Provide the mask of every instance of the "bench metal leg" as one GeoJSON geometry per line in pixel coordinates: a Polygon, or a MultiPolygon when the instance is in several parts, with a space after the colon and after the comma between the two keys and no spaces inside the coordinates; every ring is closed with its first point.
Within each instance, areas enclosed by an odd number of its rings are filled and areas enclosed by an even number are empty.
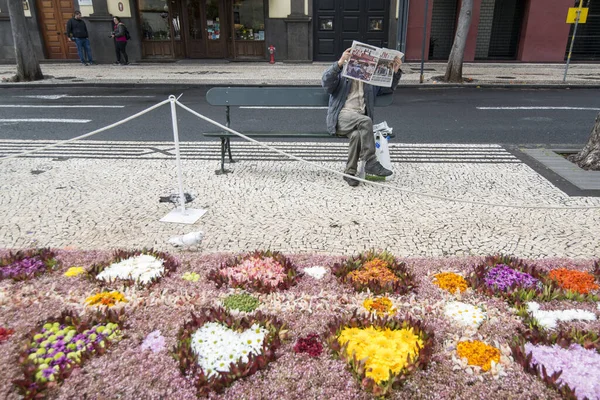
{"type": "Polygon", "coordinates": [[[214,172],[218,175],[226,174],[232,172],[232,171],[225,169],[224,165],[225,161],[225,153],[227,149],[229,152],[230,158],[231,156],[230,149],[230,145],[229,138],[221,137],[221,168],[219,169],[214,172]]]}
{"type": "Polygon", "coordinates": [[[228,153],[229,159],[229,163],[235,163],[236,161],[232,159],[231,148],[230,138],[226,138],[226,146],[228,153]]]}

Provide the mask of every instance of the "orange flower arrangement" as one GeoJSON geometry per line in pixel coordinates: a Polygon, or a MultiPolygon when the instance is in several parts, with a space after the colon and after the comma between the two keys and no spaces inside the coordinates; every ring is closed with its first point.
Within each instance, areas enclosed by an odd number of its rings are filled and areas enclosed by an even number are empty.
{"type": "Polygon", "coordinates": [[[469,341],[459,342],[457,346],[457,352],[460,358],[465,358],[468,360],[468,364],[481,367],[483,371],[489,371],[491,368],[491,362],[500,363],[500,351],[496,348],[477,340],[473,341],[469,341]]]}
{"type": "Polygon", "coordinates": [[[588,294],[591,290],[595,290],[599,288],[598,284],[595,283],[593,275],[587,272],[569,270],[565,268],[558,268],[560,269],[550,270],[549,275],[550,279],[556,281],[561,288],[577,292],[581,294],[588,294]]]}
{"type": "Polygon", "coordinates": [[[127,301],[123,294],[117,291],[111,292],[102,292],[92,296],[88,297],[85,301],[88,306],[105,306],[112,307],[116,305],[116,303],[123,302],[127,302],[127,301]]]}
{"type": "Polygon", "coordinates": [[[357,283],[366,284],[370,281],[377,281],[382,285],[399,281],[399,280],[388,267],[387,262],[380,259],[374,259],[366,263],[365,263],[363,267],[348,274],[348,278],[353,282],[357,283]]]}
{"type": "Polygon", "coordinates": [[[394,312],[394,307],[392,301],[387,297],[382,297],[374,299],[368,298],[363,302],[363,306],[371,313],[376,313],[376,315],[381,317],[387,315],[392,315],[394,312]]]}
{"type": "Polygon", "coordinates": [[[434,282],[438,287],[451,293],[455,293],[458,291],[461,293],[467,289],[468,285],[466,280],[461,276],[455,273],[447,272],[449,273],[439,273],[434,276],[434,282]]]}

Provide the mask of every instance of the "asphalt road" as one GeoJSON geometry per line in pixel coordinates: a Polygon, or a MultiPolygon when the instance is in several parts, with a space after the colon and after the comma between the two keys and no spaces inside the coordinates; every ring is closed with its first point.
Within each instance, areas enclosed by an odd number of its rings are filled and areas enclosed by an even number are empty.
{"type": "MultiPolygon", "coordinates": [[[[399,88],[395,94],[394,105],[376,109],[376,123],[386,120],[398,135],[397,141],[405,143],[469,143],[581,145],[587,141],[595,117],[600,109],[599,89],[489,89],[429,87],[425,88],[399,88]]],[[[176,88],[164,87],[116,88],[102,87],[0,88],[0,139],[26,140],[39,139],[63,140],[87,133],[125,118],[167,98],[169,94],[182,95],[180,101],[200,113],[221,123],[225,122],[224,107],[212,107],[206,103],[205,94],[210,87],[176,88]]],[[[321,132],[325,130],[325,110],[290,110],[240,109],[236,108],[231,111],[232,127],[241,131],[321,132]]],[[[172,141],[170,107],[166,105],[135,120],[89,138],[96,140],[133,141],[172,141]]],[[[180,139],[184,141],[216,140],[205,139],[201,133],[219,130],[178,108],[180,139]]]]}

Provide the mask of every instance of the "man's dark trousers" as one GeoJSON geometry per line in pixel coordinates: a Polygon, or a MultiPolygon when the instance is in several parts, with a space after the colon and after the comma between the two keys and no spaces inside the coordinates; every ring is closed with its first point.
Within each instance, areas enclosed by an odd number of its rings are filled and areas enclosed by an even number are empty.
{"type": "Polygon", "coordinates": [[[79,57],[82,64],[91,63],[93,62],[91,50],[90,42],[88,38],[74,38],[76,45],[79,57]]]}

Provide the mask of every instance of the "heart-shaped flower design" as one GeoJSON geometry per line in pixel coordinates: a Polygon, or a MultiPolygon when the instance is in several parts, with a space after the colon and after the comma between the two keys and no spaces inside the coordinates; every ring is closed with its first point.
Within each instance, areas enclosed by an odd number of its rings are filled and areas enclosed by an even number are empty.
{"type": "Polygon", "coordinates": [[[433,333],[419,322],[409,318],[404,320],[386,319],[377,318],[373,319],[362,316],[356,311],[349,320],[337,320],[329,324],[329,334],[327,341],[334,354],[347,362],[351,370],[364,389],[371,392],[376,396],[385,396],[393,389],[397,389],[410,373],[419,368],[425,368],[431,356],[433,345],[433,333]]]}
{"type": "Polygon", "coordinates": [[[257,251],[237,257],[225,263],[218,268],[210,271],[208,275],[208,279],[214,281],[218,287],[225,286],[265,293],[269,293],[280,290],[286,290],[297,283],[297,279],[301,275],[294,264],[289,259],[279,252],[267,250],[268,251],[257,251]]]}
{"type": "Polygon", "coordinates": [[[108,262],[93,265],[88,272],[88,276],[95,281],[103,282],[109,284],[118,281],[128,285],[148,286],[159,281],[163,277],[176,270],[180,263],[174,258],[166,253],[145,249],[140,251],[128,251],[118,250],[114,253],[114,257],[108,262]]]}
{"type": "Polygon", "coordinates": [[[75,367],[94,355],[103,353],[110,344],[121,339],[122,335],[122,321],[123,313],[109,312],[99,312],[89,320],[83,321],[75,314],[68,312],[63,312],[60,317],[48,320],[28,335],[27,343],[20,356],[20,361],[24,374],[24,379],[13,381],[19,392],[26,398],[40,398],[45,396],[45,391],[50,387],[60,383],[67,378],[75,367]]]}
{"type": "Polygon", "coordinates": [[[186,376],[194,376],[199,396],[207,396],[210,391],[221,392],[235,380],[253,374],[258,370],[266,367],[268,363],[276,359],[275,351],[280,345],[280,336],[283,325],[276,318],[258,312],[252,316],[236,320],[226,310],[219,308],[207,308],[202,310],[199,315],[192,314],[192,318],[183,326],[178,335],[178,342],[174,353],[180,367],[181,372],[186,376]]]}

